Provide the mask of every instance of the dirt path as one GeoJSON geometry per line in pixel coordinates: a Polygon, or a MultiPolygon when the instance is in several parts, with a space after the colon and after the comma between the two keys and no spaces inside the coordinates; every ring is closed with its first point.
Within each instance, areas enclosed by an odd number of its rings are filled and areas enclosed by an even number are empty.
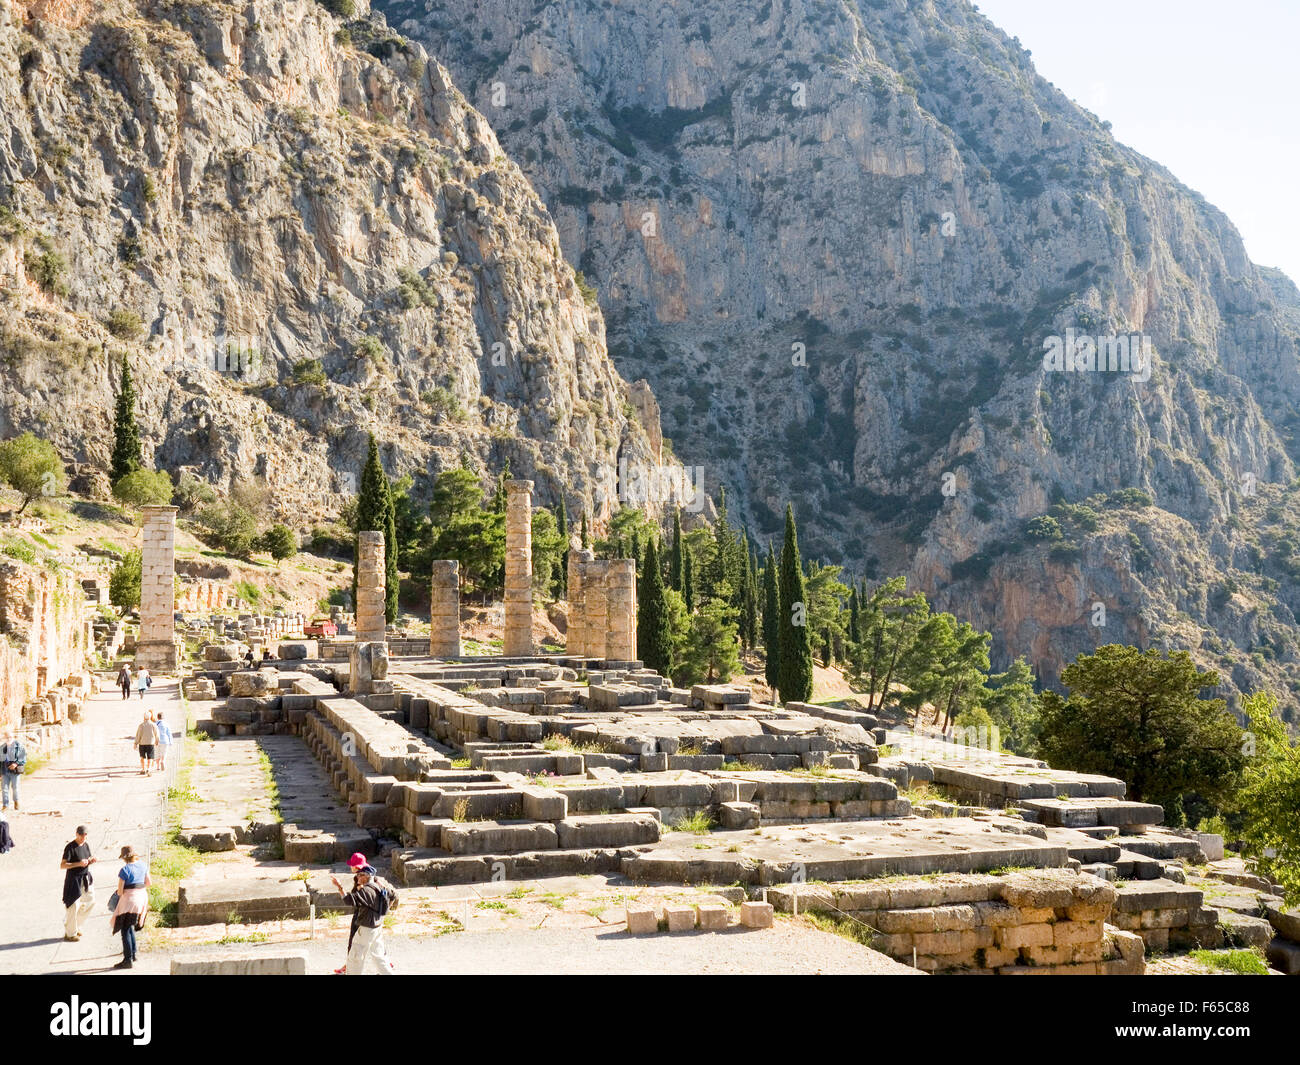
{"type": "Polygon", "coordinates": [[[121,958],[117,940],[111,934],[107,900],[115,888],[120,847],[129,843],[144,855],[150,851],[166,785],[164,775],[142,776],[132,740],[144,708],[163,712],[175,732],[183,731],[184,713],[176,680],[160,677],[142,701],[135,693],[125,702],[116,688],[98,693],[88,700],[74,746],[22,781],[22,811],[9,814],[16,847],[0,858],[0,948],[0,973],[79,973],[104,971],[121,958]],[[63,937],[64,912],[61,897],[64,873],[58,868],[64,845],[73,838],[77,824],[87,825],[92,852],[99,860],[93,870],[96,904],[79,942],[66,942],[63,937]]]}

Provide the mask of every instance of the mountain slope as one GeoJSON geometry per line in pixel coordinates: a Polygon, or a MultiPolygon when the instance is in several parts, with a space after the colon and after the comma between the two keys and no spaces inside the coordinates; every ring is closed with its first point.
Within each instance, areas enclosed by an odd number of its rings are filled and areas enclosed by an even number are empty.
{"type": "Polygon", "coordinates": [[[642,424],[607,354],[601,314],[581,291],[543,204],[439,64],[374,20],[341,21],[310,0],[241,3],[0,1],[0,97],[5,101],[0,180],[0,433],[35,429],[87,472],[106,467],[120,354],[129,355],[137,378],[147,459],[168,470],[188,468],[221,487],[264,477],[280,512],[297,526],[334,513],[355,484],[373,431],[391,475],[413,474],[417,496],[464,454],[487,477],[508,460],[515,475],[535,478],[543,502],[565,497],[574,514],[604,491],[608,511],[618,460],[653,462],[658,424],[642,424]]]}
{"type": "Polygon", "coordinates": [[[1049,683],[1075,654],[1112,640],[1192,648],[1202,663],[1222,668],[1225,694],[1270,683],[1294,715],[1300,680],[1295,628],[1300,560],[1288,531],[1300,509],[1295,487],[1300,401],[1300,294],[1282,275],[1253,266],[1229,220],[1158,165],[1127,148],[1035,72],[1027,53],[961,0],[752,0],[748,3],[564,4],[516,0],[378,0],[389,21],[445,61],[552,208],[565,252],[597,287],[620,370],[650,380],[679,453],[707,457],[707,479],[729,487],[734,511],[765,536],[778,534],[783,500],[795,499],[807,549],[873,577],[906,571],[942,605],[995,632],[995,662],[1028,653],[1049,683]],[[1072,329],[1087,336],[1145,335],[1154,353],[1151,375],[1047,372],[1043,343],[1072,329]],[[1028,524],[1060,502],[1089,508],[1056,510],[1061,539],[1035,539],[1028,524]]]}

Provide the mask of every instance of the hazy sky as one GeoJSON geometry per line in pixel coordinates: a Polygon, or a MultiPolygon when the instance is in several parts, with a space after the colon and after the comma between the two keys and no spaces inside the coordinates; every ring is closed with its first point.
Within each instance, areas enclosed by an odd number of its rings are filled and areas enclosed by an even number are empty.
{"type": "Polygon", "coordinates": [[[1300,91],[1300,0],[1090,0],[1085,4],[1056,0],[977,0],[978,10],[1030,51],[1037,71],[1066,95],[1112,125],[1116,139],[1160,163],[1224,212],[1236,226],[1254,263],[1281,268],[1300,284],[1300,213],[1294,201],[1300,188],[1300,119],[1296,109],[1300,91]]]}

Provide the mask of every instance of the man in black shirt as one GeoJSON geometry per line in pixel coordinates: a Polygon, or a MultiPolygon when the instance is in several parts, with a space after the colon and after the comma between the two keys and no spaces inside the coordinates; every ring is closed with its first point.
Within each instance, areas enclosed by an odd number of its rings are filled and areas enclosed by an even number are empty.
{"type": "Polygon", "coordinates": [[[93,878],[88,867],[97,861],[92,855],[87,839],[87,828],[83,825],[77,827],[75,839],[65,846],[60,868],[66,871],[63,892],[63,902],[66,908],[65,929],[65,940],[76,941],[81,938],[80,926],[94,906],[93,878]]]}
{"type": "MultiPolygon", "coordinates": [[[[345,902],[353,907],[348,953],[344,971],[348,975],[363,975],[368,959],[373,959],[378,973],[387,975],[395,973],[395,968],[387,956],[383,940],[383,917],[387,908],[381,897],[384,885],[373,867],[367,863],[353,866],[355,876],[353,890],[348,893],[336,877],[330,878],[345,902]]],[[[359,859],[364,863],[364,857],[358,854],[351,859],[350,863],[359,859]]]]}

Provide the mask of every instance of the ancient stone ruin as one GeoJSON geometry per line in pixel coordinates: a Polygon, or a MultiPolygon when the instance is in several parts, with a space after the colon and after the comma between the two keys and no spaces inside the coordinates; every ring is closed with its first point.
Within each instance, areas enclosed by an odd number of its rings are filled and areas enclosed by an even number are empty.
{"type": "Polygon", "coordinates": [[[178,663],[175,641],[175,572],[174,559],[176,506],[145,506],[143,511],[140,619],[140,631],[135,654],[136,664],[153,672],[175,672],[178,663]]]}
{"type": "MultiPolygon", "coordinates": [[[[1123,780],[1053,769],[1039,761],[892,731],[870,714],[803,703],[759,704],[746,688],[720,684],[680,688],[635,660],[635,569],[632,560],[598,561],[576,548],[568,556],[571,615],[566,652],[545,656],[525,649],[531,604],[528,482],[512,482],[506,648],[501,656],[460,656],[456,562],[434,562],[429,640],[387,638],[383,622],[383,536],[361,533],[356,634],[335,639],[279,641],[280,656],[257,671],[245,670],[228,643],[212,643],[192,684],[211,690],[197,725],[211,735],[300,736],[333,787],[328,815],[302,810],[278,832],[288,861],[339,861],[358,849],[386,863],[396,883],[417,887],[596,873],[617,874],[641,885],[726,885],[698,905],[629,905],[626,926],[633,933],[724,927],[734,917],[753,929],[771,924],[773,910],[816,913],[869,930],[872,946],[909,966],[933,972],[1125,974],[1143,972],[1150,951],[1231,944],[1265,945],[1278,966],[1300,968],[1300,953],[1272,884],[1255,881],[1238,909],[1211,904],[1221,840],[1163,828],[1161,807],[1128,799],[1123,780]]],[[[307,913],[312,889],[301,881],[223,883],[188,886],[179,903],[180,924],[307,913]]],[[[223,846],[256,826],[232,825],[202,830],[223,846]]]]}

